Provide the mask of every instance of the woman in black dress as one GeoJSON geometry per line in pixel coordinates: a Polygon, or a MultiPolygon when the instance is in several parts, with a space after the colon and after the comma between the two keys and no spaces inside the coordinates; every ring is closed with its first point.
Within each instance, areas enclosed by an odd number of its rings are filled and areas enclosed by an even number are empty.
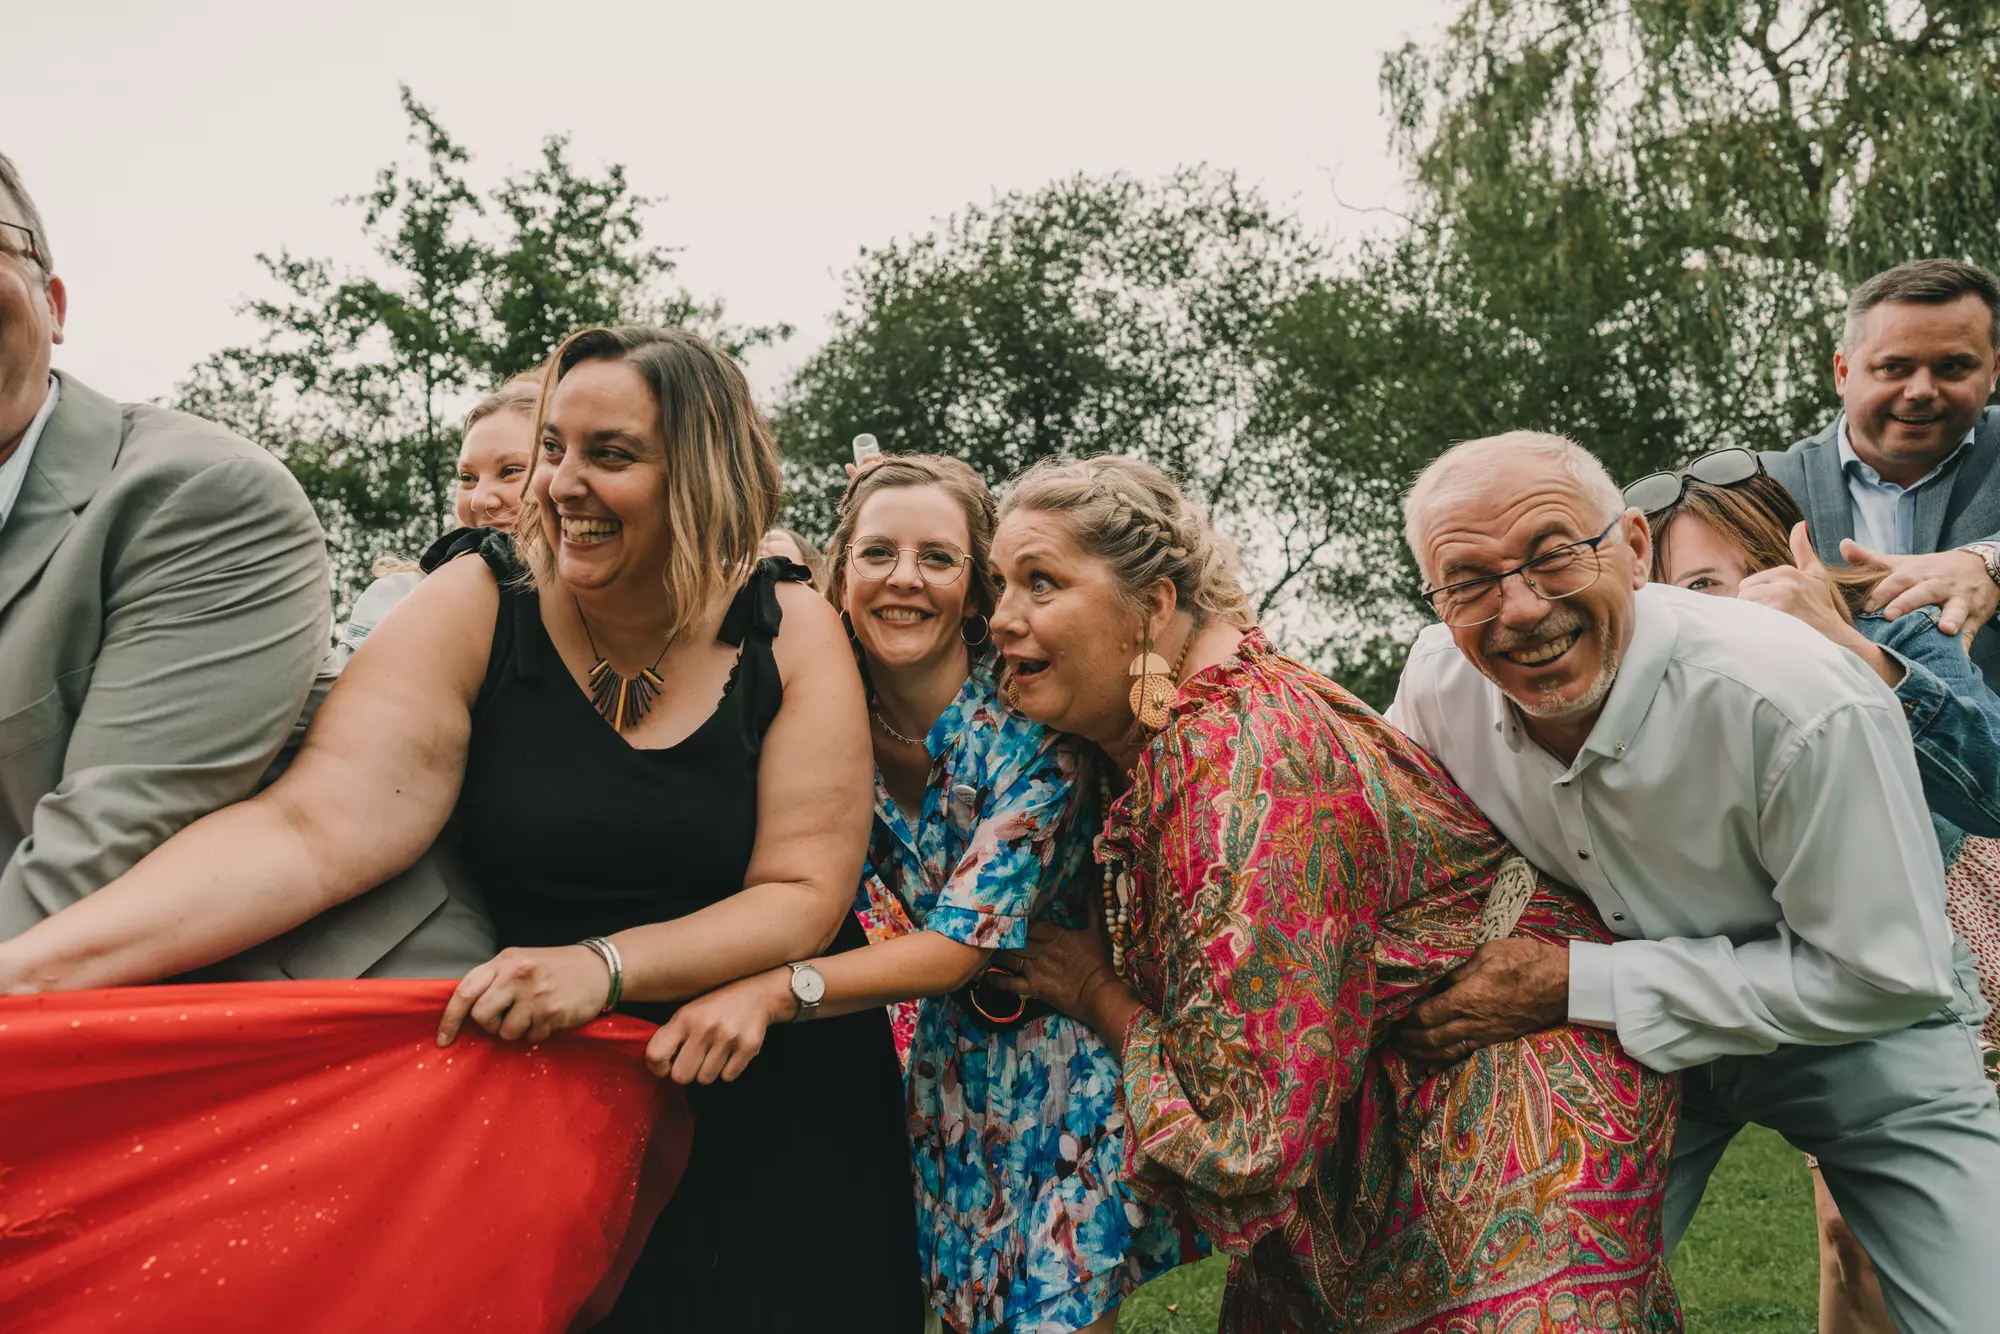
{"type": "MultiPolygon", "coordinates": [[[[589,1021],[622,994],[624,1008],[652,1014],[743,975],[863,942],[849,910],[870,818],[869,744],[858,676],[837,619],[783,561],[751,562],[780,498],[776,452],[736,364],[696,336],[663,330],[624,328],[580,333],[557,354],[544,404],[541,446],[514,541],[473,535],[433,574],[373,633],[321,710],[291,771],[264,794],[192,825],[115,883],[6,945],[5,967],[62,988],[152,981],[230,955],[371,887],[410,864],[453,817],[508,949],[464,977],[440,1023],[443,1044],[468,1020],[504,1038],[535,1040],[589,1021]]],[[[922,1327],[913,1212],[898,1072],[884,1012],[774,1028],[754,1061],[662,1071],[691,1085],[697,1122],[688,1169],[604,1329],[656,1331],[906,1331],[922,1327]]],[[[808,975],[799,982],[802,1015],[815,1000],[808,975]]]]}

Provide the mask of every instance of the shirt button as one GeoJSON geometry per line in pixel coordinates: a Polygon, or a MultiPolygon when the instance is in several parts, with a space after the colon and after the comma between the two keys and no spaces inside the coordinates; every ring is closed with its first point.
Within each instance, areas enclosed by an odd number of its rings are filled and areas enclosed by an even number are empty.
{"type": "Polygon", "coordinates": [[[1577,854],[1580,859],[1586,861],[1590,860],[1590,854],[1586,851],[1582,849],[1578,849],[1577,854]]]}

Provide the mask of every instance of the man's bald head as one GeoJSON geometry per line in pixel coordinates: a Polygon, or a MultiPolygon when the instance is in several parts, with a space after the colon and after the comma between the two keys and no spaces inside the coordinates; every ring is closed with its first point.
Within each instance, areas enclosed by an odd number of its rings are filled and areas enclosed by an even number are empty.
{"type": "Polygon", "coordinates": [[[1622,492],[1598,458],[1575,441],[1554,433],[1520,430],[1460,443],[1450,448],[1424,469],[1405,497],[1405,539],[1426,580],[1439,583],[1438,574],[1431,567],[1425,550],[1434,517],[1456,502],[1509,487],[1511,478],[1553,467],[1573,482],[1583,507],[1607,524],[1625,509],[1622,492]]]}

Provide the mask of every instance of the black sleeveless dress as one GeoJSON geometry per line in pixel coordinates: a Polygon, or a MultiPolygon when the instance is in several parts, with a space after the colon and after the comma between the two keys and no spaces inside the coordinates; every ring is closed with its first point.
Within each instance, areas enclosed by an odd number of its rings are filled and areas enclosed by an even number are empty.
{"type": "MultiPolygon", "coordinates": [[[[466,775],[454,816],[505,945],[554,946],[688,914],[741,891],[755,836],[758,764],[763,735],[778,711],[783,689],[771,645],[781,626],[776,583],[806,572],[777,559],[761,562],[728,611],[718,637],[740,649],[717,710],[679,746],[634,750],[601,718],[567,671],[542,625],[535,593],[514,585],[511,551],[502,539],[465,539],[501,576],[501,602],[487,675],[475,706],[466,775]]],[[[761,1052],[735,1083],[689,1087],[696,1120],[688,1168],[611,1316],[597,1329],[658,1334],[795,1334],[799,1331],[898,1334],[923,1327],[910,1164],[900,1077],[886,1012],[875,1009],[835,1019],[772,1027],[761,1052]]],[[[839,951],[866,943],[850,913],[833,948],[839,951]]],[[[625,1010],[662,1020],[672,1007],[628,1005],[625,1010]]]]}

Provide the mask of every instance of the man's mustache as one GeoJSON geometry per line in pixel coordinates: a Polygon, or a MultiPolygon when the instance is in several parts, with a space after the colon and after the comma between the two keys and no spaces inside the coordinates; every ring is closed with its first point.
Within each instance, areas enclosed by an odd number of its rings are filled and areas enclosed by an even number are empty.
{"type": "Polygon", "coordinates": [[[1484,648],[1487,653],[1510,653],[1534,649],[1573,632],[1579,632],[1588,626],[1588,620],[1575,608],[1557,604],[1543,620],[1527,630],[1495,628],[1485,637],[1484,648]]]}

